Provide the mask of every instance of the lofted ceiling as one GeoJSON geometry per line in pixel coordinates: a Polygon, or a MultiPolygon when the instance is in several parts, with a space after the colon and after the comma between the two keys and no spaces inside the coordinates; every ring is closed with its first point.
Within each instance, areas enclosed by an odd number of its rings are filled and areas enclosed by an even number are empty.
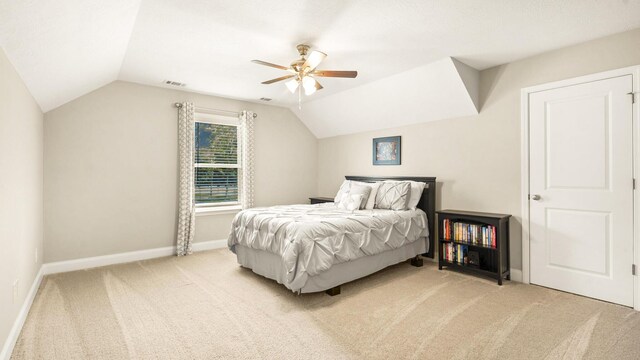
{"type": "Polygon", "coordinates": [[[45,112],[117,79],[157,86],[168,80],[186,83],[184,90],[254,101],[262,97],[273,98],[272,104],[296,108],[297,96],[288,93],[283,83],[263,85],[259,82],[284,75],[284,71],[252,64],[250,60],[259,59],[287,66],[297,55],[295,44],[307,43],[329,55],[318,69],[356,70],[360,73],[356,79],[320,79],[325,88],[302,102],[310,104],[297,113],[318,137],[338,134],[322,128],[322,107],[311,103],[345,103],[339,97],[355,93],[365,97],[371,92],[381,92],[373,84],[403,86],[396,81],[385,83],[380,80],[432,64],[434,68],[450,57],[479,70],[569,45],[640,27],[640,0],[486,0],[417,0],[395,1],[373,0],[244,0],[0,0],[0,44],[45,112]]]}
{"type": "Polygon", "coordinates": [[[472,68],[452,58],[446,58],[419,67],[334,94],[307,102],[300,108],[292,106],[292,110],[311,131],[319,138],[394,127],[429,121],[476,115],[479,111],[479,72],[472,68]]]}

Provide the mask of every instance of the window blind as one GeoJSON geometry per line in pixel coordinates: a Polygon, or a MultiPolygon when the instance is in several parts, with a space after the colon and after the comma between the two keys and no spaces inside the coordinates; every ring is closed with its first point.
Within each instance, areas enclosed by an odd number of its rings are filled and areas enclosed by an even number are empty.
{"type": "Polygon", "coordinates": [[[195,199],[196,205],[203,205],[207,204],[214,205],[226,203],[239,203],[239,172],[240,166],[238,152],[238,127],[233,125],[195,122],[195,150],[194,154],[195,174],[195,199]]]}

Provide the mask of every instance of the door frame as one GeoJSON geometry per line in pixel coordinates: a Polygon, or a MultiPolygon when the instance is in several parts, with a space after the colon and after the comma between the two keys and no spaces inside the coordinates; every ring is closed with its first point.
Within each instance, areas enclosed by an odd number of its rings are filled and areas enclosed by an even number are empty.
{"type": "Polygon", "coordinates": [[[634,255],[633,260],[636,265],[636,274],[634,278],[634,309],[640,312],[640,176],[640,125],[639,121],[640,111],[640,65],[639,65],[562,80],[521,89],[521,167],[522,247],[522,283],[530,284],[530,239],[529,231],[530,225],[529,202],[530,180],[529,135],[529,94],[547,90],[628,75],[632,76],[632,90],[635,95],[635,102],[632,106],[633,136],[633,175],[636,180],[636,188],[633,192],[634,201],[633,248],[634,255]]]}

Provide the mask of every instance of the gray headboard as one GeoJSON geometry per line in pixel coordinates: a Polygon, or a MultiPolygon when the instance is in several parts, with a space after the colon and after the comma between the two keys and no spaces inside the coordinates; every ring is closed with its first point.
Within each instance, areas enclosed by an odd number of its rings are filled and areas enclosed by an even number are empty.
{"type": "Polygon", "coordinates": [[[429,230],[429,235],[428,239],[429,243],[429,252],[423,255],[430,258],[434,258],[436,244],[435,243],[436,236],[435,227],[436,213],[435,215],[436,199],[436,177],[423,177],[407,176],[385,177],[353,176],[345,176],[346,180],[351,180],[365,182],[373,182],[387,180],[425,182],[426,186],[423,192],[417,207],[423,210],[427,214],[427,218],[429,230]]]}

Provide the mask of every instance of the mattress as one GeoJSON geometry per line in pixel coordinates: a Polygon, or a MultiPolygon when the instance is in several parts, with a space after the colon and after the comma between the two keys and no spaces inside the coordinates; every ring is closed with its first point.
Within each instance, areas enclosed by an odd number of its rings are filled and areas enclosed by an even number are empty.
{"type": "MultiPolygon", "coordinates": [[[[292,205],[250,209],[242,211],[234,218],[228,242],[230,250],[237,254],[237,246],[255,250],[253,253],[265,252],[277,256],[280,260],[281,267],[278,281],[293,291],[299,291],[304,288],[308,280],[328,271],[334,266],[385,253],[420,241],[426,245],[425,237],[429,236],[426,213],[420,209],[403,211],[382,210],[382,209],[350,211],[340,209],[331,203],[311,205],[292,205]]],[[[416,249],[427,248],[421,244],[416,249]]]]}

